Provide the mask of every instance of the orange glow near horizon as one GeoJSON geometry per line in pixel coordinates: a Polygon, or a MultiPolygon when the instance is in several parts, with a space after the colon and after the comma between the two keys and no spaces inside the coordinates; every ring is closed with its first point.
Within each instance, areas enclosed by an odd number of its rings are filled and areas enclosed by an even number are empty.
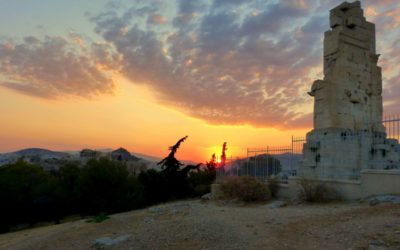
{"type": "MultiPolygon", "coordinates": [[[[66,1],[0,1],[0,105],[2,112],[0,119],[0,153],[35,147],[61,151],[78,151],[84,148],[107,149],[125,148],[130,152],[163,158],[169,154],[168,148],[184,136],[189,136],[176,153],[178,159],[205,163],[214,153],[218,160],[221,156],[223,143],[227,142],[226,160],[247,156],[247,148],[286,147],[291,146],[291,136],[302,137],[312,129],[313,98],[307,95],[314,80],[323,79],[323,50],[324,34],[329,28],[329,10],[340,4],[340,0],[312,2],[304,0],[266,2],[255,5],[250,1],[238,1],[234,4],[222,1],[217,6],[212,0],[190,5],[190,12],[181,6],[181,1],[123,1],[110,5],[109,0],[100,0],[93,4],[88,1],[76,1],[72,4],[66,1]],[[224,123],[232,125],[214,125],[210,121],[224,123]],[[271,18],[277,22],[272,25],[263,25],[271,22],[271,18]]],[[[383,96],[385,113],[397,113],[400,89],[399,57],[400,11],[398,0],[361,1],[367,20],[376,24],[377,53],[382,54],[379,60],[383,78],[383,96]]]]}
{"type": "Polygon", "coordinates": [[[56,150],[79,150],[83,148],[113,148],[124,147],[130,151],[164,158],[168,153],[168,147],[174,144],[177,140],[185,135],[189,136],[176,154],[179,159],[200,162],[208,161],[214,152],[218,158],[221,153],[222,145],[225,140],[228,144],[227,159],[246,156],[246,147],[256,147],[290,145],[291,135],[304,135],[307,130],[294,130],[283,131],[271,128],[256,128],[246,125],[239,126],[211,125],[201,120],[190,117],[170,108],[157,104],[150,90],[138,85],[132,84],[119,77],[118,82],[119,88],[114,96],[103,96],[90,99],[76,98],[49,101],[22,95],[6,89],[2,88],[0,94],[0,105],[6,110],[0,118],[2,129],[0,133],[0,152],[8,152],[29,147],[38,147],[56,150]]]}

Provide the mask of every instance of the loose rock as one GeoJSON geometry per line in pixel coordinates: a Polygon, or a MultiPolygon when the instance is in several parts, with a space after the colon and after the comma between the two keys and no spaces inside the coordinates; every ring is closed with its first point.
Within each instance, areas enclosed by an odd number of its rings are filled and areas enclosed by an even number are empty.
{"type": "Polygon", "coordinates": [[[124,235],[123,235],[113,238],[109,237],[105,237],[97,239],[92,242],[91,248],[98,249],[105,249],[103,248],[114,246],[129,239],[132,236],[128,234],[124,235]]]}
{"type": "Polygon", "coordinates": [[[287,202],[285,201],[275,201],[271,203],[265,206],[270,209],[274,209],[283,207],[287,206],[287,202]]]}

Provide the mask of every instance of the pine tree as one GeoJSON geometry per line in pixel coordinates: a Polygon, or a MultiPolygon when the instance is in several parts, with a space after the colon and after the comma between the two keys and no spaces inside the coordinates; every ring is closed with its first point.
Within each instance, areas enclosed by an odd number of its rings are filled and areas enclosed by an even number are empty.
{"type": "Polygon", "coordinates": [[[187,135],[179,140],[178,141],[175,145],[169,147],[170,152],[169,155],[159,162],[156,164],[160,165],[164,173],[173,173],[178,171],[183,164],[178,160],[175,157],[175,155],[180,146],[180,144],[184,142],[188,137],[187,135]]]}

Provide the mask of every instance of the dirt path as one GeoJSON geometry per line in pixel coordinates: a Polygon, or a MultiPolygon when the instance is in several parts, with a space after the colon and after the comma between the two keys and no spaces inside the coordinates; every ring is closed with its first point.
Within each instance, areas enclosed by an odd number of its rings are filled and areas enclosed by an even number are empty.
{"type": "Polygon", "coordinates": [[[344,203],[321,205],[296,205],[273,209],[267,208],[265,204],[245,206],[234,204],[224,204],[216,202],[202,202],[198,200],[191,200],[165,204],[146,209],[113,215],[107,220],[99,224],[87,223],[83,220],[58,225],[26,230],[18,232],[0,235],[0,249],[82,249],[99,248],[106,245],[99,244],[95,246],[93,242],[97,239],[102,238],[111,245],[106,249],[387,249],[400,249],[400,205],[378,205],[372,207],[366,204],[352,203],[344,203]]]}

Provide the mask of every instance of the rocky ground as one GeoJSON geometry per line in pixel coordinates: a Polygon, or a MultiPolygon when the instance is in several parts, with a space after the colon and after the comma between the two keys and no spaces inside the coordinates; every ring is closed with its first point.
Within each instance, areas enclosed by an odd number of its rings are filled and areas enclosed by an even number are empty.
{"type": "Polygon", "coordinates": [[[0,235],[0,249],[400,249],[400,204],[395,204],[376,202],[335,203],[319,205],[300,204],[296,205],[276,202],[252,205],[246,205],[232,202],[190,200],[160,205],[141,210],[112,215],[111,218],[101,223],[89,223],[83,220],[0,235]]]}

